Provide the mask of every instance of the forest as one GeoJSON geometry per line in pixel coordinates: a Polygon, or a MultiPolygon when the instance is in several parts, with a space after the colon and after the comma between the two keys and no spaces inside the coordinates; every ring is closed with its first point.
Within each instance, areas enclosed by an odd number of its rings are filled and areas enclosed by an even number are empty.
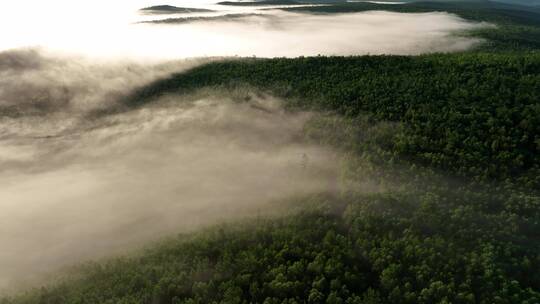
{"type": "Polygon", "coordinates": [[[369,3],[342,3],[326,6],[288,8],[284,10],[308,13],[342,13],[384,9],[402,12],[447,11],[470,20],[495,23],[497,28],[458,33],[487,39],[478,49],[460,53],[411,56],[372,56],[276,58],[232,58],[214,61],[154,82],[137,90],[122,100],[127,108],[136,108],[148,104],[160,96],[187,95],[207,90],[235,92],[239,103],[248,101],[254,91],[282,98],[288,111],[312,111],[316,113],[304,127],[301,140],[334,148],[341,153],[339,191],[296,197],[280,202],[288,211],[279,216],[261,216],[214,226],[195,233],[185,233],[168,238],[131,255],[80,265],[51,284],[0,300],[2,304],[38,303],[237,303],[291,304],[296,303],[364,304],[389,303],[540,303],[540,106],[540,11],[506,4],[424,2],[401,5],[381,5],[369,3]]]}
{"type": "Polygon", "coordinates": [[[367,116],[373,120],[399,122],[403,125],[403,130],[395,138],[388,150],[410,160],[421,164],[478,180],[497,180],[532,188],[540,188],[540,159],[538,154],[540,139],[539,109],[538,101],[540,97],[540,56],[536,55],[475,53],[452,55],[431,55],[412,57],[390,56],[338,57],[322,57],[291,59],[245,59],[217,62],[162,80],[142,89],[125,101],[137,105],[158,95],[174,92],[184,93],[204,87],[224,86],[231,88],[247,84],[286,98],[292,102],[291,107],[304,107],[334,112],[347,117],[367,116]]]}

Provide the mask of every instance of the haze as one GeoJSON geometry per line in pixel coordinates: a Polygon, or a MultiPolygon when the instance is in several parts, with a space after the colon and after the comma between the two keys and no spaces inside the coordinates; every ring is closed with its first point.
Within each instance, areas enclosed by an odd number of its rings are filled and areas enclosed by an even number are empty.
{"type": "Polygon", "coordinates": [[[0,288],[18,282],[29,282],[49,272],[80,261],[114,253],[179,231],[190,231],[201,226],[250,215],[267,214],[272,210],[268,204],[293,196],[332,190],[336,173],[332,151],[296,140],[309,113],[287,114],[280,109],[279,102],[268,97],[238,104],[222,94],[217,98],[208,93],[193,98],[172,96],[147,108],[91,120],[60,113],[41,119],[33,117],[14,120],[3,119],[0,128],[17,134],[3,134],[0,151],[0,208],[0,247],[0,288]]]}
{"type": "Polygon", "coordinates": [[[135,1],[30,1],[3,1],[0,11],[0,26],[3,30],[0,45],[0,50],[28,47],[41,47],[49,51],[109,58],[164,59],[209,56],[253,56],[266,57],[283,56],[332,55],[379,54],[415,54],[425,52],[439,52],[464,50],[478,43],[476,39],[459,37],[453,33],[485,25],[474,24],[452,15],[444,13],[404,14],[385,12],[371,12],[341,15],[313,15],[286,13],[282,11],[214,5],[207,1],[173,1],[163,2],[139,0],[135,1]],[[159,4],[165,4],[187,7],[207,8],[217,11],[212,13],[164,15],[156,16],[140,15],[138,9],[159,4]],[[178,24],[159,25],[138,23],[144,21],[176,17],[223,15],[245,13],[247,17],[224,21],[201,21],[178,24]]]}

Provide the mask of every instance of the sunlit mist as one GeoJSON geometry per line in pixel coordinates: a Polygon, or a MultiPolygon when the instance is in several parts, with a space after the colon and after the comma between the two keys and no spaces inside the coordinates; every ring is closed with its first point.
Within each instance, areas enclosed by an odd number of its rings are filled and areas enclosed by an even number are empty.
{"type": "Polygon", "coordinates": [[[273,57],[278,56],[380,54],[414,54],[426,52],[457,51],[464,50],[478,43],[476,39],[459,37],[453,33],[485,25],[474,24],[452,15],[444,13],[404,14],[385,12],[372,12],[338,15],[313,15],[288,13],[278,10],[267,10],[277,6],[257,7],[244,7],[216,5],[206,1],[170,1],[166,4],[187,7],[209,9],[213,12],[187,14],[155,15],[142,14],[138,9],[164,3],[155,1],[19,1],[2,4],[0,12],[0,26],[3,30],[0,42],[0,50],[28,47],[41,47],[48,51],[112,58],[166,59],[208,56],[254,56],[273,57]],[[235,19],[202,19],[180,23],[150,24],[140,22],[177,18],[226,16],[235,14],[235,19]]]}

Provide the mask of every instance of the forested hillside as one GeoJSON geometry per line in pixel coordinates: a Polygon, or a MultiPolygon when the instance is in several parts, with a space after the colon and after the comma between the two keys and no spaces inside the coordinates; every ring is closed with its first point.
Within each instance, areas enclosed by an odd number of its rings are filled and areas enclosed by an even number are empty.
{"type": "MultiPolygon", "coordinates": [[[[268,59],[238,58],[215,61],[155,82],[138,90],[123,100],[124,109],[140,108],[161,96],[230,92],[240,104],[249,100],[255,94],[267,94],[282,99],[288,111],[308,110],[316,113],[304,127],[300,141],[330,147],[339,152],[340,176],[336,191],[296,197],[277,203],[290,210],[281,216],[252,218],[170,238],[129,256],[84,265],[49,285],[1,300],[2,304],[37,303],[237,303],[291,304],[296,303],[364,304],[387,303],[540,303],[540,91],[540,19],[537,12],[484,4],[413,3],[383,7],[401,12],[450,11],[469,19],[496,23],[498,28],[463,34],[481,36],[489,41],[480,49],[463,53],[414,56],[375,56],[283,58],[268,59]]],[[[308,13],[337,13],[377,9],[384,6],[364,3],[345,3],[322,7],[289,8],[308,13]]]]}
{"type": "Polygon", "coordinates": [[[411,57],[373,57],[236,60],[212,63],[156,83],[140,91],[127,102],[137,106],[157,95],[172,93],[186,94],[201,88],[244,91],[264,90],[293,101],[288,109],[308,108],[326,112],[315,117],[305,128],[305,140],[335,147],[343,151],[340,193],[296,198],[284,203],[294,209],[283,219],[260,218],[241,224],[228,225],[169,241],[137,256],[84,267],[82,277],[5,302],[7,303],[536,303],[540,300],[538,271],[540,264],[540,198],[538,194],[539,136],[540,109],[538,104],[540,59],[537,55],[466,54],[411,57]]]}
{"type": "Polygon", "coordinates": [[[136,93],[129,102],[137,104],[151,99],[157,95],[175,92],[187,92],[198,88],[217,86],[233,87],[246,84],[295,101],[297,106],[327,110],[351,117],[366,114],[377,120],[403,122],[404,130],[396,136],[391,148],[394,152],[432,167],[482,180],[514,181],[517,185],[532,188],[540,188],[540,108],[538,102],[540,98],[540,56],[536,54],[525,55],[511,54],[462,54],[458,55],[435,55],[414,57],[384,56],[283,59],[235,60],[209,64],[155,83],[136,93]]]}

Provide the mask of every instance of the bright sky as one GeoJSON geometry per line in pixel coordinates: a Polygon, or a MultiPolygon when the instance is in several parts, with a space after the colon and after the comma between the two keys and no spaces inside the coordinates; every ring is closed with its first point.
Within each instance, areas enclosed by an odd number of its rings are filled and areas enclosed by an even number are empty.
{"type": "MultiPolygon", "coordinates": [[[[221,12],[189,14],[189,16],[201,15],[206,16],[253,11],[257,8],[215,5],[221,0],[97,0],[90,1],[84,0],[15,0],[0,4],[0,51],[24,47],[44,47],[49,51],[96,56],[115,57],[128,57],[171,58],[213,55],[233,55],[237,53],[245,55],[241,50],[237,51],[240,42],[232,36],[236,33],[215,31],[204,26],[194,26],[186,25],[181,28],[177,25],[165,26],[134,24],[145,20],[188,16],[184,14],[143,16],[137,12],[141,8],[164,4],[182,7],[205,8],[221,12]],[[226,53],[214,52],[218,47],[226,53]],[[231,46],[234,42],[236,47],[231,46]]],[[[253,54],[248,52],[248,56],[253,54]]]]}
{"type": "MultiPolygon", "coordinates": [[[[128,46],[143,33],[137,31],[144,27],[132,24],[140,19],[137,14],[138,9],[153,5],[163,4],[163,2],[148,0],[133,0],[125,1],[95,0],[91,1],[75,0],[52,0],[48,1],[34,0],[18,0],[16,1],[4,1],[0,6],[0,50],[31,46],[45,46],[49,48],[76,52],[82,50],[99,53],[105,49],[109,51],[123,45],[128,46]]],[[[195,1],[167,0],[167,4],[182,6],[199,7],[207,5],[211,1],[201,0],[195,1]]]]}

